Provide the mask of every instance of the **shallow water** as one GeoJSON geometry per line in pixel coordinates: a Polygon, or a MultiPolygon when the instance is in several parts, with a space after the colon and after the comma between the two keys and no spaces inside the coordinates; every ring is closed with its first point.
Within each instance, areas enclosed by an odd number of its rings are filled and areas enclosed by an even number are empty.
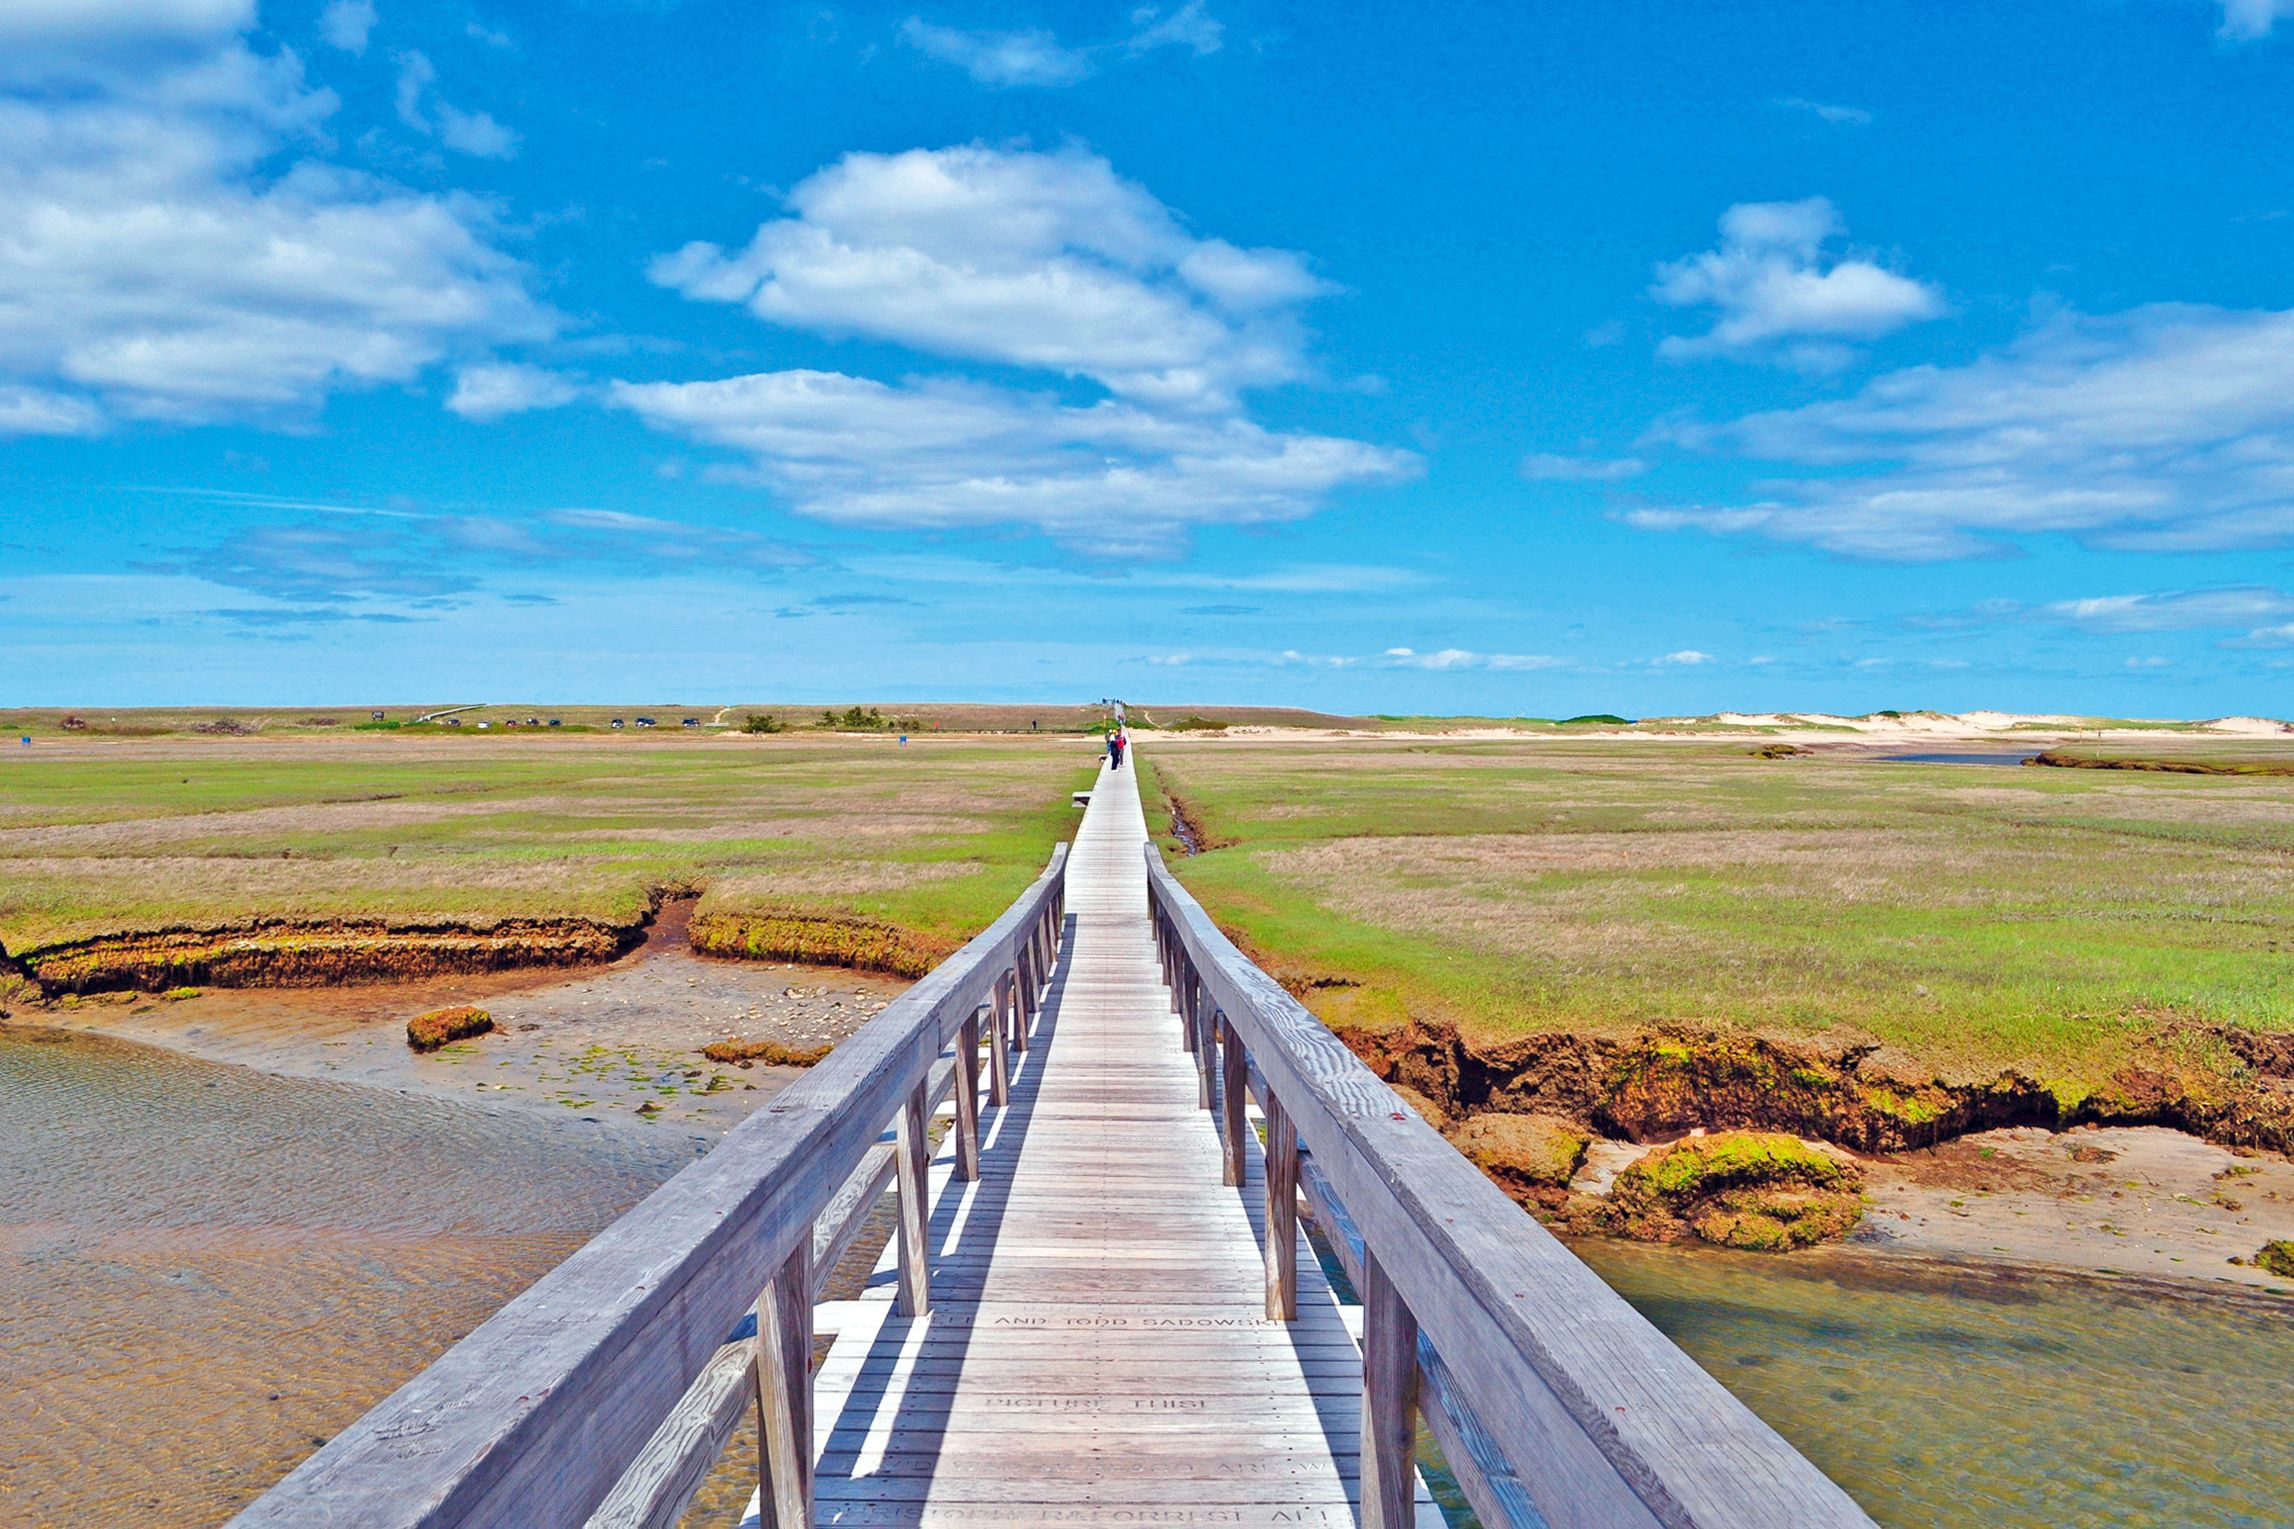
{"type": "Polygon", "coordinates": [[[2003,766],[2021,766],[2036,755],[2036,749],[2013,752],[1953,752],[1899,753],[1875,756],[1876,762],[1908,762],[2003,766]]]}
{"type": "Polygon", "coordinates": [[[283,1079],[127,1043],[0,1025],[0,1524],[216,1524],[690,1159],[689,1149],[600,1129],[324,1082],[283,1079]]]}
{"type": "Polygon", "coordinates": [[[1643,1313],[1887,1525],[2012,1529],[2101,1524],[2203,1529],[2294,1524],[2294,1299],[2164,1296],[2147,1287],[1821,1254],[1785,1258],[1595,1242],[1575,1250],[1643,1313]]]}

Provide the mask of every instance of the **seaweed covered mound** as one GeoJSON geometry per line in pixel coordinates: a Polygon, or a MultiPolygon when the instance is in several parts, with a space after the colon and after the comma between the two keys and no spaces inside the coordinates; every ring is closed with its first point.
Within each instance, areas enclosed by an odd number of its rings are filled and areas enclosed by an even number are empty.
{"type": "Polygon", "coordinates": [[[1689,1138],[1641,1159],[1619,1174],[1607,1207],[1612,1229],[1645,1240],[1675,1240],[1691,1235],[1705,1242],[1758,1251],[1786,1251],[1834,1240],[1849,1232],[1862,1217],[1862,1171],[1855,1164],[1786,1134],[1744,1131],[1689,1138]]]}
{"type": "Polygon", "coordinates": [[[487,1010],[470,1006],[455,1006],[426,1012],[410,1020],[406,1028],[408,1044],[417,1052],[434,1051],[452,1042],[488,1033],[494,1028],[494,1022],[487,1010]]]}

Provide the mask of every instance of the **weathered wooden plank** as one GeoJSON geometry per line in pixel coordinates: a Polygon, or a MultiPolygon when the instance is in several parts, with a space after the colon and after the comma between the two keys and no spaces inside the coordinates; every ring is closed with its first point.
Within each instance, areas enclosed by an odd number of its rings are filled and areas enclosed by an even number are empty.
{"type": "Polygon", "coordinates": [[[588,1520],[587,1529],[674,1529],[755,1396],[753,1335],[723,1346],[656,1430],[637,1460],[588,1520]]]}

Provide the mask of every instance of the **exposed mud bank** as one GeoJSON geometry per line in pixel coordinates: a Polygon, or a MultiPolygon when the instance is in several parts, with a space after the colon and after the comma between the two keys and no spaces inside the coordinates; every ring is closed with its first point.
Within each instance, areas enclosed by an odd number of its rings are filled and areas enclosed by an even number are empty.
{"type": "Polygon", "coordinates": [[[2227,1145],[2294,1151],[2294,1036],[2192,1025],[2170,1032],[2094,1091],[2068,1100],[2032,1078],[2009,1072],[1979,1083],[1910,1076],[1875,1065],[1872,1046],[1824,1047],[1684,1028],[1616,1040],[1548,1033],[1476,1047],[1448,1027],[1413,1024],[1389,1031],[1339,1031],[1351,1049],[1386,1080],[1422,1094],[1452,1118],[1495,1112],[1563,1116],[1607,1136],[1646,1142],[1673,1139],[1693,1129],[1784,1131],[1870,1153],[1922,1148],[1978,1131],[2014,1126],[2161,1125],[2227,1145]]]}
{"type": "Polygon", "coordinates": [[[489,924],[406,924],[372,920],[297,921],[269,919],[206,929],[179,928],[105,935],[28,950],[16,959],[21,970],[47,997],[115,991],[163,992],[176,987],[312,987],[370,983],[524,967],[568,966],[607,963],[643,941],[646,923],[619,925],[583,918],[505,920],[489,924]]]}
{"type": "Polygon", "coordinates": [[[2185,759],[2126,757],[2086,757],[2051,750],[2041,752],[2024,763],[2036,767],[2131,771],[2222,776],[2294,776],[2294,765],[2259,762],[2220,763],[2185,759]]]}
{"type": "Polygon", "coordinates": [[[694,915],[687,933],[692,950],[704,955],[737,959],[783,961],[807,965],[838,967],[919,979],[959,948],[956,944],[866,917],[829,915],[791,911],[739,912],[705,910],[694,915]]]}
{"type": "Polygon", "coordinates": [[[801,912],[696,912],[694,894],[679,890],[657,895],[654,909],[626,925],[585,918],[507,919],[489,923],[262,919],[224,926],[122,932],[35,948],[13,956],[0,947],[0,1012],[12,996],[36,1004],[72,995],[196,988],[305,988],[366,985],[520,969],[606,965],[635,950],[642,957],[664,949],[686,949],[712,957],[844,968],[914,979],[922,977],[954,951],[956,944],[865,917],[801,912]]]}

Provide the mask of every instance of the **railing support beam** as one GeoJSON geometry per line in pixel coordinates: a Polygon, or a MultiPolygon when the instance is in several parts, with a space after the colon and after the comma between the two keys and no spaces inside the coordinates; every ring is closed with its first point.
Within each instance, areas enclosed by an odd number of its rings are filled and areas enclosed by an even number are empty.
{"type": "Polygon", "coordinates": [[[1372,1253],[1365,1249],[1360,1294],[1364,1304],[1363,1397],[1360,1478],[1362,1529],[1410,1529],[1414,1519],[1414,1449],[1418,1388],[1418,1324],[1372,1253]]]}
{"type": "Polygon", "coordinates": [[[813,1303],[810,1237],[804,1238],[766,1287],[757,1305],[758,1347],[755,1371],[759,1426],[760,1505],[762,1529],[811,1529],[813,1522],[813,1403],[811,1378],[813,1303]]]}
{"type": "Polygon", "coordinates": [[[1247,1129],[1247,1061],[1241,1040],[1222,1011],[1215,1011],[1214,1025],[1219,1041],[1222,1067],[1220,1096],[1223,1184],[1238,1188],[1244,1183],[1246,1174],[1244,1135],[1247,1129]]]}
{"type": "Polygon", "coordinates": [[[895,1309],[899,1316],[912,1318],[924,1315],[930,1308],[929,1265],[929,1206],[926,1084],[920,1084],[907,1098],[897,1116],[895,1153],[898,1219],[898,1283],[895,1309]]]}
{"type": "Polygon", "coordinates": [[[983,1017],[992,1014],[988,1005],[981,1005],[960,1024],[956,1047],[956,1067],[953,1086],[955,1106],[956,1156],[955,1179],[966,1182],[977,1181],[980,1171],[979,1099],[980,1051],[983,1017]]]}
{"type": "Polygon", "coordinates": [[[1296,1321],[1298,1314],[1297,1238],[1297,1212],[1299,1189],[1299,1156],[1297,1135],[1285,1110],[1269,1088],[1263,1101],[1266,1126],[1265,1209],[1266,1316],[1271,1320],[1296,1321]]]}
{"type": "Polygon", "coordinates": [[[1008,1007],[1012,1000],[1007,981],[1000,976],[993,986],[993,1014],[990,1044],[990,1089],[992,1105],[1001,1111],[1008,1106],[1011,1069],[1009,1053],[1009,1024],[1008,1007]]]}
{"type": "Polygon", "coordinates": [[[1023,948],[1017,955],[1010,976],[1014,997],[1013,1014],[1014,1018],[1012,1050],[1016,1053],[1025,1053],[1029,1048],[1029,1036],[1035,1010],[1035,992],[1028,951],[1023,948]]]}

